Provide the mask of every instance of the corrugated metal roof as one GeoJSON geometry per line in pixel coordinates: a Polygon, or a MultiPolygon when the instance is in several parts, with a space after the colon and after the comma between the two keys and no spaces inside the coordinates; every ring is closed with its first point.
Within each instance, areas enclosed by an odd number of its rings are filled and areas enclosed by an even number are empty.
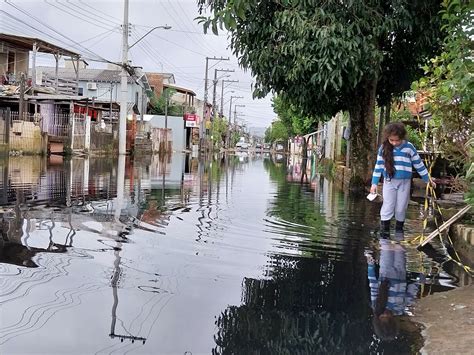
{"type": "MultiPolygon", "coordinates": [[[[79,69],[79,81],[96,82],[120,82],[120,76],[121,72],[120,70],[102,69],[79,69]]],[[[72,68],[58,68],[58,77],[65,79],[72,80],[76,81],[76,71],[72,68]]],[[[56,76],[54,67],[38,66],[36,68],[37,72],[41,71],[43,73],[51,77],[55,78],[56,76]]],[[[127,76],[128,83],[134,83],[135,81],[131,76],[127,76]]]]}
{"type": "Polygon", "coordinates": [[[34,43],[36,43],[38,47],[38,51],[44,53],[56,54],[59,53],[60,55],[73,56],[75,57],[80,56],[78,53],[74,52],[41,39],[33,37],[29,37],[14,35],[4,33],[0,33],[0,41],[8,42],[12,45],[25,50],[32,51],[34,43]]]}

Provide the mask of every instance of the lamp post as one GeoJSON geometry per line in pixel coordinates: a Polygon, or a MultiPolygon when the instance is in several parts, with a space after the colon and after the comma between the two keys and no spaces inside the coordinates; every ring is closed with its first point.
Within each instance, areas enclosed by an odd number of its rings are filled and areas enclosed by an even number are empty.
{"type": "Polygon", "coordinates": [[[151,29],[141,37],[138,40],[128,47],[128,49],[130,49],[143,39],[145,37],[153,31],[157,29],[163,29],[168,30],[172,28],[173,27],[168,25],[164,25],[162,26],[158,26],[154,27],[151,29]]]}
{"type": "Polygon", "coordinates": [[[120,91],[121,94],[120,99],[120,108],[119,131],[119,154],[126,154],[126,132],[127,114],[128,92],[127,80],[128,74],[127,69],[129,68],[128,57],[128,51],[150,33],[154,30],[160,28],[165,29],[169,29],[172,27],[167,25],[163,26],[157,26],[153,28],[146,33],[134,43],[130,47],[128,44],[129,29],[128,16],[129,0],[124,0],[124,13],[122,29],[122,60],[121,67],[122,67],[120,76],[121,80],[120,91]]]}

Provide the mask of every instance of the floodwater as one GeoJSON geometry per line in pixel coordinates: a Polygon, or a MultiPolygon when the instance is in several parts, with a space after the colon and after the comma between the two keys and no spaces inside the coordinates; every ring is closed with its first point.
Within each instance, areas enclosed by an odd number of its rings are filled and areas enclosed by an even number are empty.
{"type": "MultiPolygon", "coordinates": [[[[0,161],[0,209],[2,238],[0,248],[0,354],[279,354],[415,352],[420,348],[420,330],[405,317],[399,317],[396,341],[383,341],[374,331],[367,260],[387,257],[387,249],[375,238],[380,204],[349,196],[344,190],[318,175],[314,166],[303,171],[299,163],[282,156],[261,155],[220,157],[204,162],[186,155],[176,154],[166,159],[155,156],[139,159],[75,158],[67,161],[60,158],[12,157],[0,161]]],[[[406,267],[402,271],[416,297],[433,291],[453,287],[458,279],[441,268],[439,263],[407,244],[388,243],[389,249],[406,267]]],[[[420,206],[411,205],[408,215],[406,239],[421,232],[420,206]]]]}

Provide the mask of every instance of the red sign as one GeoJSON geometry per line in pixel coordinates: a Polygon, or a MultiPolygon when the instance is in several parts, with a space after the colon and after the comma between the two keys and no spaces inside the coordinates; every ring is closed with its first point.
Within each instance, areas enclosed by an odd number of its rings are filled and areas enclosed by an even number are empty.
{"type": "Polygon", "coordinates": [[[184,113],[184,120],[187,121],[197,121],[199,116],[195,114],[190,114],[186,113],[185,115],[184,113]]]}

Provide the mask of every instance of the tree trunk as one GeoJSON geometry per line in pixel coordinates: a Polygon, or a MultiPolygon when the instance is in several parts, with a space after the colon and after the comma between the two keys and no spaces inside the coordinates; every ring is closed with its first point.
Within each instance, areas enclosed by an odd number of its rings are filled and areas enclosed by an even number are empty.
{"type": "Polygon", "coordinates": [[[308,144],[307,139],[303,136],[302,158],[301,171],[301,178],[300,183],[302,184],[304,181],[304,177],[306,176],[307,162],[308,158],[307,149],[308,144]]]}
{"type": "Polygon", "coordinates": [[[351,126],[351,173],[350,188],[354,191],[363,191],[368,182],[372,171],[375,158],[375,99],[377,78],[363,80],[358,86],[353,101],[350,105],[349,111],[351,126]]]}

